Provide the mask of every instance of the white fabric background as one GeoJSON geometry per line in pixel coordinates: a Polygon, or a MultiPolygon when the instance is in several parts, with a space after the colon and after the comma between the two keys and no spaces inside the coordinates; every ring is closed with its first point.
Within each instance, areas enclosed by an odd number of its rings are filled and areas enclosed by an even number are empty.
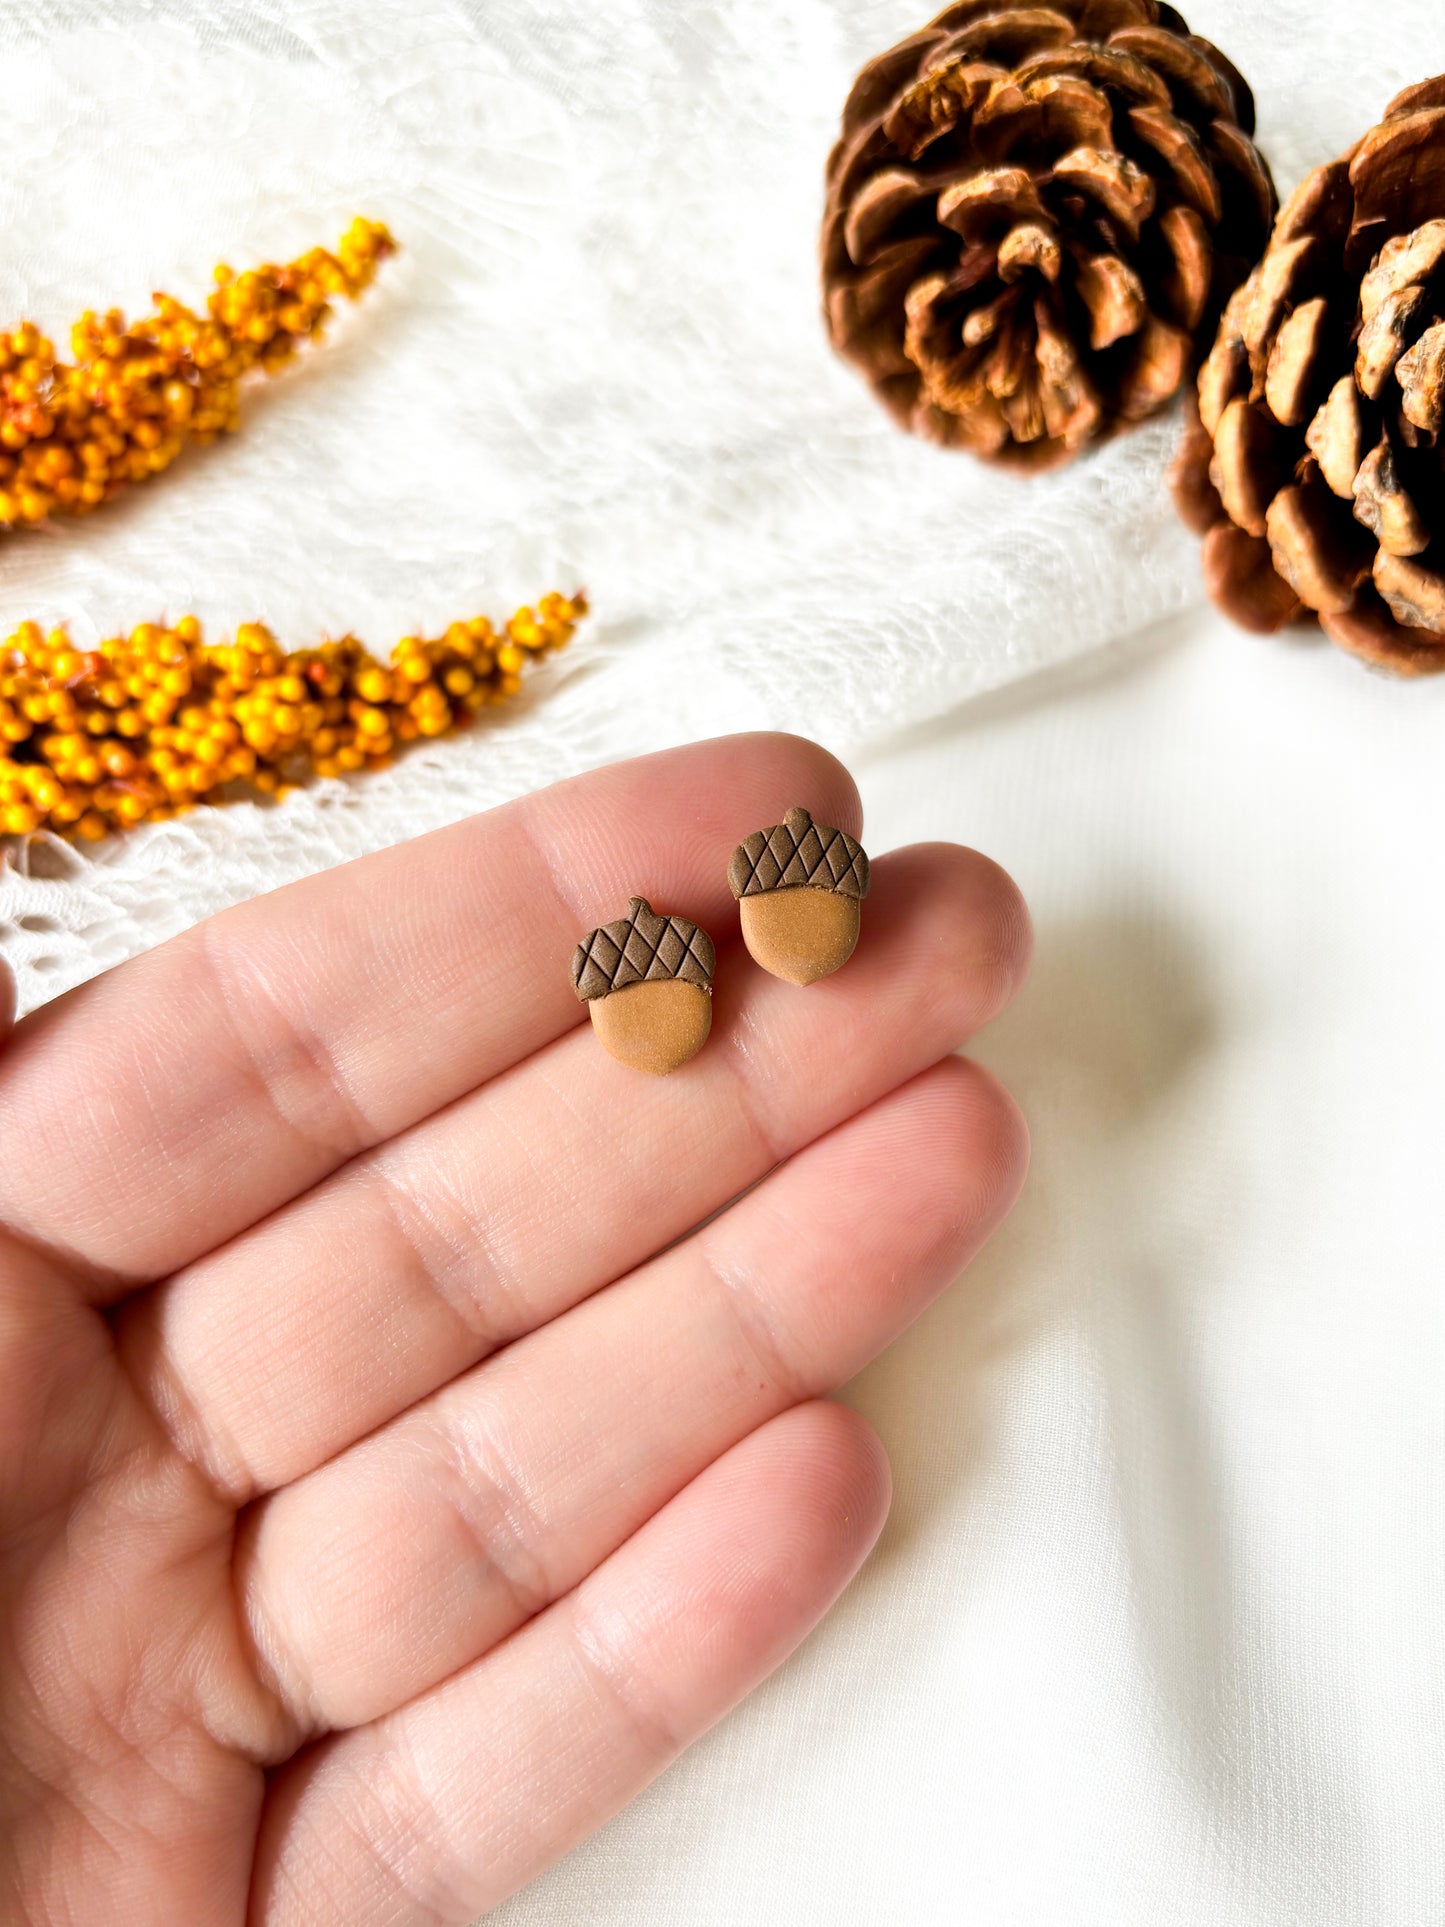
{"type": "MultiPolygon", "coordinates": [[[[967,838],[1011,865],[1035,903],[1041,950],[1033,989],[980,1050],[1025,1099],[1038,1138],[1034,1181],[1014,1223],[960,1289],[854,1391],[892,1449],[899,1496],[883,1548],[833,1618],[779,1678],[592,1844],[497,1915],[509,1927],[703,1925],[1436,1927],[1445,1916],[1445,1424],[1440,1393],[1441,903],[1439,852],[1445,689],[1388,687],[1325,649],[1239,638],[1200,606],[1195,557],[1159,493],[1168,425],[1040,482],[1005,480],[896,436],[821,344],[812,274],[821,164],[852,70],[922,17],[896,0],[485,0],[215,0],[0,0],[0,313],[62,330],[82,306],[203,290],[214,259],[279,258],[369,212],[390,220],[406,250],[325,346],[251,402],[248,430],[88,523],[0,543],[0,621],[69,619],[79,637],[188,607],[217,627],[258,615],[298,640],[352,626],[372,641],[585,581],[599,620],[510,717],[364,783],[188,819],[83,857],[39,841],[0,868],[0,942],[28,1007],[233,899],[647,744],[769,722],[816,733],[860,768],[875,850],[918,835],[967,838]]],[[[1199,0],[1188,12],[1253,78],[1281,187],[1361,131],[1399,84],[1445,67],[1439,0],[1399,0],[1365,31],[1350,0],[1199,0]]]]}

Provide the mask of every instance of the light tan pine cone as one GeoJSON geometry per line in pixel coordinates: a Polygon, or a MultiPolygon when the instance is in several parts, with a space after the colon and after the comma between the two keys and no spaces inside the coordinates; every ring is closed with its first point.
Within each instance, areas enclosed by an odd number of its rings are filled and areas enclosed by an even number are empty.
{"type": "Polygon", "coordinates": [[[845,108],[841,138],[830,157],[822,252],[826,318],[834,347],[861,370],[899,423],[930,439],[991,459],[1034,467],[1060,461],[1163,408],[1193,371],[1226,302],[1262,253],[1276,205],[1270,173],[1253,144],[1254,98],[1232,64],[1163,0],[1048,0],[1036,5],[964,0],[862,71],[845,108]]]}
{"type": "Polygon", "coordinates": [[[1445,106],[1445,76],[1409,88],[1391,103],[1383,120],[1343,157],[1310,173],[1281,210],[1267,254],[1226,310],[1216,344],[1200,373],[1198,396],[1171,478],[1180,514],[1203,535],[1206,584],[1219,607],[1244,626],[1264,633],[1314,614],[1333,641],[1374,664],[1408,676],[1445,670],[1445,106]]]}

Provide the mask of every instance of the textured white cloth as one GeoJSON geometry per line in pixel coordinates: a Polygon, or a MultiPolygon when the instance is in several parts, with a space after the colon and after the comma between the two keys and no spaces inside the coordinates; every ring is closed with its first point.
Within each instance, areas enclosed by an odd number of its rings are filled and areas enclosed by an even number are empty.
{"type": "MultiPolygon", "coordinates": [[[[1439,811],[1445,689],[1386,687],[1327,651],[1242,640],[1200,609],[1196,557],[1160,494],[1167,424],[1039,481],[1005,479],[897,436],[821,342],[812,264],[822,162],[852,70],[922,17],[902,0],[214,0],[0,0],[7,111],[0,123],[0,311],[60,330],[81,307],[203,291],[212,261],[285,257],[365,212],[389,220],[406,250],[306,361],[251,399],[244,432],[87,523],[0,542],[1,619],[69,620],[79,638],[192,608],[213,628],[260,616],[297,641],[353,628],[373,642],[585,582],[599,618],[514,712],[364,782],[187,819],[83,856],[42,841],[0,870],[0,942],[28,1007],[234,899],[648,744],[768,723],[816,733],[861,767],[875,850],[916,835],[965,837],[1011,864],[1035,902],[1042,944],[1035,988],[981,1051],[1023,1096],[1038,1132],[1037,1176],[1014,1224],[963,1286],[857,1388],[894,1454],[899,1500],[882,1550],[831,1622],[784,1674],[595,1842],[499,1914],[509,1927],[978,1923],[978,1927],[1436,1927],[1445,1914],[1445,1441],[1436,1368],[1445,1334],[1433,1224],[1441,1132],[1439,811]]],[[[1365,34],[1350,0],[1200,0],[1187,11],[1252,77],[1281,186],[1352,139],[1406,81],[1445,66],[1439,0],[1397,0],[1365,34]]]]}
{"type": "MultiPolygon", "coordinates": [[[[267,0],[0,0],[7,111],[0,121],[0,317],[33,316],[57,337],[87,305],[143,310],[155,286],[201,298],[213,263],[287,258],[363,212],[389,221],[405,249],[328,341],[250,399],[242,432],[90,520],[0,542],[1,620],[68,621],[82,643],[138,621],[195,610],[212,631],[260,617],[297,643],[350,629],[383,648],[407,631],[585,582],[599,613],[586,645],[538,680],[533,705],[468,739],[414,752],[393,775],[152,829],[78,863],[54,847],[32,847],[28,879],[0,873],[0,946],[18,972],[24,1008],[234,899],[646,744],[767,722],[811,733],[846,752],[1007,681],[1138,630],[1198,598],[1196,555],[1158,486],[1174,429],[1167,422],[1042,482],[1003,477],[900,436],[823,342],[814,269],[822,167],[854,69],[921,17],[903,0],[267,0]]],[[[1300,45],[1325,10],[1291,0],[1263,28],[1240,0],[1206,0],[1197,17],[1255,76],[1281,178],[1335,150],[1433,55],[1437,0],[1395,0],[1389,32],[1333,51],[1322,33],[1302,75],[1300,45]]]]}
{"type": "Polygon", "coordinates": [[[938,833],[973,840],[1010,866],[1033,903],[1039,943],[1033,983],[976,1052],[1020,1096],[1034,1132],[1034,1172],[1014,1219],[968,1274],[852,1391],[890,1450],[896,1503],[880,1549],[835,1613],[784,1671],[589,1845],[493,1917],[500,1927],[1433,1927],[1445,1919],[1445,1322],[1438,1176],[1445,1144],[1445,1029],[1435,964],[1445,940],[1438,842],[1445,687],[1388,686],[1336,652],[1241,637],[1217,618],[1191,617],[1071,675],[988,698],[945,729],[862,763],[870,834],[880,846],[938,833]]]}

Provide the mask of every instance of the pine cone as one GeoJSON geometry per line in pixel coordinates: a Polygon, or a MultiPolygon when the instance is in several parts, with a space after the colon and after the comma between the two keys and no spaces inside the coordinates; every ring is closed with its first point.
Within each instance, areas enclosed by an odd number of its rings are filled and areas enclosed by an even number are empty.
{"type": "Polygon", "coordinates": [[[1263,251],[1276,205],[1270,173],[1253,144],[1254,98],[1233,65],[1163,0],[960,0],[925,29],[864,68],[845,107],[842,136],[830,159],[822,249],[826,318],[835,348],[860,368],[899,423],[932,440],[1019,465],[1044,467],[1157,412],[1189,377],[1225,303],[1263,251]]]}
{"type": "Polygon", "coordinates": [[[1227,307],[1171,477],[1180,514],[1202,534],[1206,584],[1218,606],[1244,626],[1264,633],[1314,613],[1332,640],[1374,664],[1408,675],[1445,671],[1445,217],[1445,76],[1408,89],[1392,102],[1383,120],[1342,158],[1310,173],[1281,210],[1265,259],[1227,307]]]}

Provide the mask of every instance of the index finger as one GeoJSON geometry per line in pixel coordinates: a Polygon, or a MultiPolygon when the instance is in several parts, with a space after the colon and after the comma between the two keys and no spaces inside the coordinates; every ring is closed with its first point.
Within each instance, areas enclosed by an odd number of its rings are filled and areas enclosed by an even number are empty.
{"type": "Polygon", "coordinates": [[[352,1157],[409,1127],[584,1021],[566,966],[577,939],[640,894],[715,931],[732,908],[725,870],[734,844],[796,803],[855,835],[862,829],[857,793],[847,772],[825,751],[796,737],[760,735],[730,738],[606,768],[234,908],[44,1008],[19,1026],[0,1066],[0,1222],[66,1257],[102,1302],[199,1257],[312,1186],[352,1157]]]}

